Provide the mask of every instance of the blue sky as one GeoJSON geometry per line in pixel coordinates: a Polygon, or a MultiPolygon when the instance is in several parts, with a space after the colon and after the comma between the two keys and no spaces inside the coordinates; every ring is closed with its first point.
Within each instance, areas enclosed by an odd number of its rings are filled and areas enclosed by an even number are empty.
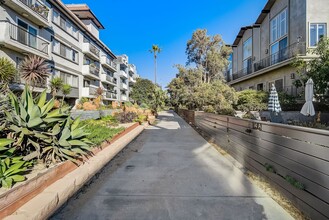
{"type": "Polygon", "coordinates": [[[153,61],[153,57],[149,50],[153,44],[157,44],[163,49],[158,58],[158,65],[157,82],[164,87],[174,78],[177,72],[173,66],[176,64],[185,64],[186,60],[185,50],[187,40],[191,38],[192,32],[199,28],[207,28],[209,35],[220,34],[226,43],[231,44],[242,26],[253,24],[268,0],[191,0],[187,1],[177,0],[124,0],[126,1],[118,0],[62,0],[66,3],[86,3],[88,5],[105,27],[105,30],[101,30],[100,36],[102,41],[116,54],[127,54],[129,57],[129,62],[135,64],[141,77],[154,80],[153,61]]]}

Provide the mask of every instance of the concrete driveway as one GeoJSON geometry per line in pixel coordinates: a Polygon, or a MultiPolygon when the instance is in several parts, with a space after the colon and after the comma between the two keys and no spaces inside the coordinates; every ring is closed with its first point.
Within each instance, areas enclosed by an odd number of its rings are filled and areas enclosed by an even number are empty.
{"type": "Polygon", "coordinates": [[[216,220],[223,219],[291,219],[293,218],[265,193],[249,181],[240,170],[233,166],[231,162],[221,155],[184,121],[173,112],[165,112],[160,114],[158,124],[148,128],[119,155],[105,167],[97,177],[76,196],[69,201],[52,219],[125,219],[129,220],[138,219],[142,220],[171,219],[212,219],[216,220]]]}

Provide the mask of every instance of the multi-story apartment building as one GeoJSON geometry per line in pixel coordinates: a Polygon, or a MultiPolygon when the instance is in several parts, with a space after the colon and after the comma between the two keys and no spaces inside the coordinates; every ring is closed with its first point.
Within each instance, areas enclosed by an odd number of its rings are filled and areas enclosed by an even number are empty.
{"type": "Polygon", "coordinates": [[[118,56],[117,61],[118,66],[117,71],[118,79],[118,92],[120,95],[120,100],[125,101],[132,101],[129,97],[129,93],[131,90],[132,85],[136,82],[136,78],[140,77],[137,75],[137,71],[135,65],[131,64],[129,64],[128,60],[128,56],[124,54],[125,55],[122,55],[118,56]]]}
{"type": "Polygon", "coordinates": [[[272,83],[274,83],[278,91],[283,91],[294,96],[298,93],[297,89],[294,85],[294,81],[298,79],[295,68],[291,64],[296,56],[307,59],[313,58],[307,50],[315,47],[317,43],[323,36],[327,36],[327,25],[329,21],[328,4],[328,0],[269,0],[253,25],[241,28],[233,44],[232,70],[232,74],[227,74],[227,78],[228,84],[233,86],[237,90],[251,89],[264,90],[269,90],[272,83]]]}
{"type": "MultiPolygon", "coordinates": [[[[0,3],[0,56],[9,58],[18,66],[25,56],[32,54],[45,58],[49,63],[51,67],[51,77],[60,76],[64,82],[72,86],[71,92],[67,97],[67,101],[74,105],[79,98],[83,97],[94,98],[98,87],[104,89],[103,98],[105,104],[110,104],[111,101],[128,101],[128,93],[121,89],[121,82],[125,82],[127,92],[129,87],[129,79],[121,81],[118,69],[122,66],[117,64],[116,57],[112,52],[99,38],[99,33],[104,27],[86,4],[77,4],[65,5],[59,0],[6,0],[0,3]]],[[[21,89],[25,83],[18,75],[12,85],[12,88],[21,89]]],[[[48,81],[38,84],[34,90],[40,91],[47,87],[50,79],[48,81]]],[[[61,92],[57,95],[61,96],[61,92]]]]}

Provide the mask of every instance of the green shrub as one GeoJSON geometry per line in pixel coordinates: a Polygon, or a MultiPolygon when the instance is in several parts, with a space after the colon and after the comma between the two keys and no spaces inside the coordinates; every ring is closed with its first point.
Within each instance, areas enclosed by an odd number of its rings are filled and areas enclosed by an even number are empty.
{"type": "Polygon", "coordinates": [[[79,102],[82,106],[85,102],[89,102],[90,101],[89,98],[85,97],[81,97],[80,101],[79,102]]]}
{"type": "Polygon", "coordinates": [[[248,89],[250,90],[244,90],[237,93],[238,95],[238,100],[236,105],[235,106],[236,109],[239,110],[248,112],[249,111],[259,111],[267,109],[267,107],[268,93],[267,93],[263,91],[259,91],[248,89]]]}
{"type": "Polygon", "coordinates": [[[135,122],[133,121],[137,118],[137,114],[134,112],[122,112],[115,115],[115,116],[118,122],[123,123],[128,123],[135,122]]]}
{"type": "Polygon", "coordinates": [[[52,99],[46,103],[46,89],[41,93],[39,97],[33,99],[31,90],[26,86],[20,98],[11,93],[8,95],[13,109],[11,112],[5,111],[7,125],[5,130],[14,141],[13,146],[15,155],[19,155],[24,156],[29,159],[38,158],[43,160],[46,164],[55,163],[66,160],[70,160],[75,162],[78,157],[88,154],[90,142],[86,137],[86,134],[83,129],[78,127],[80,121],[79,119],[73,120],[70,119],[70,107],[65,108],[53,109],[55,101],[52,99]]]}
{"type": "Polygon", "coordinates": [[[145,109],[149,109],[149,106],[147,104],[143,103],[140,105],[140,108],[145,109]]]}
{"type": "Polygon", "coordinates": [[[128,101],[129,102],[125,102],[124,105],[127,107],[132,107],[134,105],[132,103],[128,101]]]}
{"type": "Polygon", "coordinates": [[[215,113],[216,112],[213,106],[209,105],[210,106],[205,106],[203,107],[203,111],[207,112],[208,113],[215,113]]]}
{"type": "Polygon", "coordinates": [[[147,121],[147,116],[145,115],[139,115],[137,119],[133,120],[136,122],[140,122],[138,123],[141,124],[146,121],[147,121]]]}
{"type": "Polygon", "coordinates": [[[101,120],[92,120],[94,119],[82,121],[80,126],[82,126],[85,132],[89,133],[88,134],[87,138],[92,142],[94,146],[95,146],[99,145],[105,141],[109,141],[117,134],[123,131],[124,129],[123,127],[115,128],[109,127],[109,125],[105,123],[107,122],[106,119],[102,118],[101,120]]]}

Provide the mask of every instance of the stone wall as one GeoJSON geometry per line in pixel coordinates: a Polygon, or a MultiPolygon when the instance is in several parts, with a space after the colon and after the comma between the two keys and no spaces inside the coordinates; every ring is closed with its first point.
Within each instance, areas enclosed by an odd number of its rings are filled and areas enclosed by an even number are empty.
{"type": "Polygon", "coordinates": [[[123,111],[120,109],[111,109],[107,110],[91,111],[75,110],[71,112],[71,117],[75,119],[75,118],[80,117],[81,120],[94,119],[98,119],[102,117],[104,117],[109,115],[113,115],[113,113],[119,112],[123,111]]]}

